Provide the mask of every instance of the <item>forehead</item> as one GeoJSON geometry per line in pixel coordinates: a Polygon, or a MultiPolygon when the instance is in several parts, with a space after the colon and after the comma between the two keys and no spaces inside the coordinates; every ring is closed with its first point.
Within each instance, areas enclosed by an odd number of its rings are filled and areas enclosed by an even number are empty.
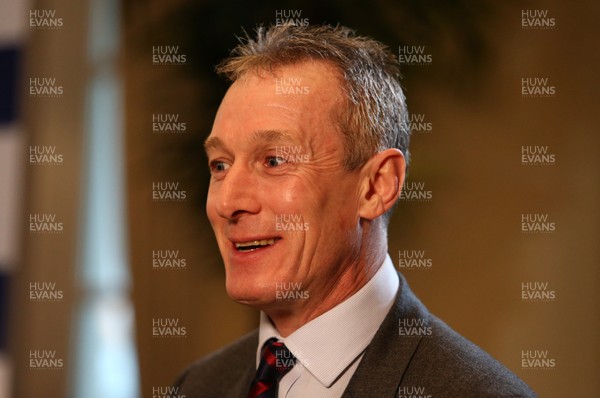
{"type": "MultiPolygon", "coordinates": [[[[246,138],[256,140],[256,131],[282,131],[303,141],[308,140],[312,141],[320,139],[330,140],[339,135],[335,114],[343,102],[343,95],[340,85],[340,74],[334,67],[322,61],[308,61],[277,68],[273,71],[247,72],[230,87],[223,100],[215,118],[213,129],[207,142],[216,137],[220,140],[241,140],[246,138]]],[[[261,136],[268,138],[274,135],[263,135],[261,136]]]]}

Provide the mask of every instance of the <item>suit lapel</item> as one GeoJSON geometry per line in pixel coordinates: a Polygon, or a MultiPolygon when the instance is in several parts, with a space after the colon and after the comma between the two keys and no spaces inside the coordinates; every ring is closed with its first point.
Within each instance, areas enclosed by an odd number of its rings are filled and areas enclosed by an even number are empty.
{"type": "Polygon", "coordinates": [[[356,371],[341,398],[384,397],[395,397],[398,391],[398,387],[414,353],[423,337],[420,336],[400,336],[399,331],[399,319],[411,319],[428,321],[428,313],[426,309],[411,291],[402,275],[399,273],[400,285],[396,300],[367,349],[356,371]]]}
{"type": "Polygon", "coordinates": [[[232,393],[231,397],[246,397],[249,391],[256,372],[256,351],[258,344],[258,333],[257,330],[244,348],[244,352],[239,354],[239,364],[245,364],[244,368],[241,372],[239,377],[231,388],[232,393]]]}
{"type": "Polygon", "coordinates": [[[237,380],[236,384],[232,389],[232,393],[233,391],[232,397],[246,397],[249,391],[254,377],[256,372],[256,369],[253,362],[252,366],[246,368],[243,373],[241,377],[237,380]]]}

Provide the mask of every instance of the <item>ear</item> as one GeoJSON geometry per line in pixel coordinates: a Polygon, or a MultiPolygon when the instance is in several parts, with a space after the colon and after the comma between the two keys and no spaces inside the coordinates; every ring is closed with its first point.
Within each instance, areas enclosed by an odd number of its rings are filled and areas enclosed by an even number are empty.
{"type": "Polygon", "coordinates": [[[378,153],[374,156],[365,164],[359,212],[360,217],[367,219],[372,220],[382,215],[390,209],[395,203],[399,197],[405,176],[406,162],[402,153],[399,149],[391,148],[378,153]]]}

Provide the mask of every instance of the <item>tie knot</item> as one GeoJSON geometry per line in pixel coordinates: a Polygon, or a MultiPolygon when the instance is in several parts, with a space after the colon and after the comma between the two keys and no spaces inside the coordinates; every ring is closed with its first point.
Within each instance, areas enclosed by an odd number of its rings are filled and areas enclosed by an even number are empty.
{"type": "Polygon", "coordinates": [[[296,364],[296,358],[283,343],[274,338],[270,338],[265,344],[261,353],[261,359],[257,375],[259,380],[268,381],[278,381],[296,364]]]}

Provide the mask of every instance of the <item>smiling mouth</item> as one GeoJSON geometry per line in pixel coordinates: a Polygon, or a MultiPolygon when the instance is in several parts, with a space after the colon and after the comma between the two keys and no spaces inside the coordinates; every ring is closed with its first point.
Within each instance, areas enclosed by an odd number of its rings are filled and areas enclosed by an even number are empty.
{"type": "Polygon", "coordinates": [[[269,239],[257,240],[245,242],[235,242],[235,247],[237,251],[244,252],[248,252],[253,251],[267,247],[272,245],[282,238],[273,238],[269,239]]]}

